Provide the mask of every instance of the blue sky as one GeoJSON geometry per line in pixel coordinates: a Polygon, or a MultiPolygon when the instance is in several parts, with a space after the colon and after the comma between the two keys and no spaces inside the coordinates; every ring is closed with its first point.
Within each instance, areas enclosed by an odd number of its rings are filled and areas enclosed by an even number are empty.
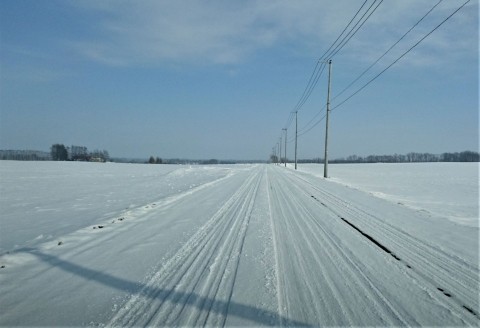
{"type": "MultiPolygon", "coordinates": [[[[69,1],[1,0],[0,5],[0,149],[26,149],[47,150],[54,142],[108,150],[112,156],[145,158],[151,155],[170,158],[267,159],[288,118],[301,96],[318,59],[339,35],[364,1],[324,1],[308,0],[292,1],[69,1]]],[[[330,158],[352,155],[385,154],[415,152],[437,153],[479,149],[478,89],[478,1],[471,1],[414,49],[357,95],[330,114],[330,158]]],[[[382,54],[422,17],[438,1],[400,0],[383,2],[358,32],[333,59],[332,96],[336,95],[382,54]]],[[[332,102],[333,107],[396,59],[461,5],[464,1],[444,0],[357,84],[332,102]]],[[[298,113],[299,130],[325,106],[327,81],[324,73],[310,97],[298,113]]],[[[298,140],[300,158],[323,157],[324,121],[298,140]]],[[[288,146],[288,157],[293,158],[293,142],[288,146]]],[[[293,135],[294,124],[288,127],[289,140],[293,135]]]]}

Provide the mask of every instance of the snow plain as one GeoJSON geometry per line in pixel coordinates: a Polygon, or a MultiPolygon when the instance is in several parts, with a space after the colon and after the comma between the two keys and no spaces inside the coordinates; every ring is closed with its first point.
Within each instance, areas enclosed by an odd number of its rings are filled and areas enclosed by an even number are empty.
{"type": "Polygon", "coordinates": [[[0,241],[0,253],[19,247],[33,246],[46,240],[51,240],[89,225],[100,223],[124,210],[135,208],[166,197],[186,192],[198,186],[227,176],[231,170],[226,166],[215,168],[206,166],[193,168],[189,166],[173,165],[147,165],[107,163],[103,165],[79,162],[68,162],[57,164],[50,162],[1,161],[0,166],[0,208],[2,212],[1,226],[3,231],[0,241]]]}
{"type": "MultiPolygon", "coordinates": [[[[302,166],[298,172],[273,165],[187,166],[37,162],[4,162],[0,163],[1,198],[0,245],[0,326],[260,326],[479,326],[479,308],[478,227],[461,220],[452,220],[452,212],[441,213],[415,205],[394,199],[398,194],[383,189],[380,180],[364,190],[358,180],[370,166],[353,166],[349,181],[347,166],[331,166],[332,179],[319,178],[319,166],[302,166]],[[343,177],[337,169],[345,170],[343,177]]],[[[463,184],[478,184],[478,169],[463,182],[427,181],[429,186],[445,183],[467,202],[472,197],[458,194],[471,190],[463,184]]],[[[460,218],[471,218],[471,208],[478,210],[478,199],[453,214],[460,218]]],[[[394,165],[392,174],[417,175],[394,165]]],[[[388,171],[389,167],[378,165],[372,171],[388,171]]],[[[445,170],[436,166],[428,170],[445,170]]]]}

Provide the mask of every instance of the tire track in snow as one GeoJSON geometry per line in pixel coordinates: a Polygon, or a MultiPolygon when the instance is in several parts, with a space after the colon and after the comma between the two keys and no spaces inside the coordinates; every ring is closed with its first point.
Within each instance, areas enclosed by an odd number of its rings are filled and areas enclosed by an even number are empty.
{"type": "MultiPolygon", "coordinates": [[[[279,207],[279,216],[286,218],[292,218],[284,221],[283,231],[278,234],[286,234],[288,240],[293,240],[292,247],[293,253],[296,260],[295,266],[300,270],[299,281],[304,287],[302,290],[302,296],[308,299],[302,302],[308,305],[314,309],[322,309],[321,315],[317,313],[312,314],[305,311],[305,307],[300,309],[303,316],[312,319],[314,316],[318,320],[320,315],[326,322],[331,322],[337,325],[344,325],[348,323],[335,321],[341,317],[348,320],[345,309],[339,301],[340,297],[329,275],[325,270],[322,262],[317,255],[315,249],[323,247],[320,243],[316,248],[311,241],[311,236],[307,236],[305,230],[311,228],[305,226],[303,221],[300,223],[298,218],[305,219],[305,214],[302,206],[297,205],[293,206],[290,199],[285,194],[282,188],[278,188],[277,197],[278,203],[284,204],[284,207],[279,207]],[[328,288],[322,288],[320,289],[303,277],[309,277],[315,271],[318,280],[326,280],[328,288]],[[342,311],[342,316],[336,316],[334,309],[339,307],[342,311]],[[314,258],[315,262],[312,270],[312,264],[306,261],[307,258],[314,258]],[[312,294],[315,289],[322,292],[317,295],[312,294]]],[[[287,304],[294,307],[296,304],[287,299],[287,304]]],[[[290,298],[293,295],[285,295],[290,298]]]]}
{"type": "Polygon", "coordinates": [[[290,222],[286,220],[280,221],[279,218],[294,217],[290,214],[291,208],[287,206],[288,200],[280,196],[280,188],[277,188],[277,183],[272,183],[273,197],[275,201],[275,231],[276,238],[284,242],[277,248],[280,252],[277,257],[279,258],[279,275],[282,277],[280,281],[281,285],[279,288],[282,292],[279,296],[281,297],[279,301],[282,316],[289,317],[296,317],[302,314],[303,320],[308,319],[313,320],[311,313],[305,313],[305,308],[300,308],[300,314],[293,308],[300,303],[313,305],[319,301],[323,303],[323,298],[318,298],[312,295],[312,285],[309,285],[309,281],[304,277],[308,277],[307,264],[303,256],[302,251],[297,243],[289,241],[295,240],[298,236],[290,222]],[[299,284],[298,288],[302,293],[297,293],[291,282],[292,280],[299,284]],[[287,241],[291,247],[287,250],[284,246],[287,241]],[[304,303],[298,298],[307,298],[304,303]],[[300,274],[296,273],[300,270],[300,274]],[[285,206],[278,206],[282,204],[285,206]]]}
{"type": "Polygon", "coordinates": [[[472,308],[478,308],[478,269],[472,267],[462,259],[439,248],[431,245],[411,235],[399,228],[362,209],[315,185],[311,182],[297,175],[288,174],[289,179],[294,183],[301,182],[309,191],[304,188],[299,188],[304,194],[317,200],[318,204],[330,210],[335,215],[361,233],[366,235],[364,228],[368,227],[369,232],[368,236],[374,240],[377,245],[396,259],[405,263],[414,283],[425,289],[432,298],[450,310],[457,309],[452,313],[463,321],[467,318],[461,312],[471,314],[478,320],[478,315],[472,308]],[[370,236],[372,234],[379,236],[393,246],[386,247],[370,236]],[[311,194],[312,190],[323,197],[317,197],[311,194]],[[358,229],[358,223],[363,227],[358,229]],[[439,295],[437,289],[444,295],[439,295]],[[350,222],[356,222],[355,226],[350,222]]]}
{"type": "MultiPolygon", "coordinates": [[[[365,211],[324,190],[320,189],[309,182],[304,180],[304,181],[308,183],[317,191],[321,193],[328,198],[331,203],[342,210],[346,211],[349,216],[362,221],[365,224],[377,229],[381,229],[391,237],[391,241],[398,246],[403,248],[407,251],[411,250],[411,247],[405,248],[404,245],[408,244],[405,241],[412,244],[411,246],[416,248],[416,252],[412,254],[419,254],[427,252],[437,254],[438,260],[442,262],[440,267],[448,267],[449,269],[453,269],[459,266],[463,269],[457,273],[462,276],[462,278],[470,281],[471,283],[470,288],[478,282],[474,278],[478,273],[478,269],[469,265],[466,261],[452,254],[447,253],[440,248],[428,244],[404,231],[399,227],[393,225],[373,214],[365,211]],[[399,238],[407,239],[400,242],[396,241],[399,238]],[[402,237],[393,238],[401,233],[402,237]],[[368,220],[364,218],[368,216],[368,220]]],[[[341,216],[338,211],[334,213],[341,218],[341,216]]],[[[326,206],[323,202],[322,205],[326,206]]],[[[332,210],[331,206],[329,209],[332,210]]]]}
{"type": "Polygon", "coordinates": [[[286,283],[292,284],[298,288],[279,287],[288,290],[283,294],[286,299],[287,309],[292,306],[289,315],[304,316],[296,320],[309,319],[315,324],[341,325],[342,326],[356,324],[364,320],[363,324],[373,324],[365,321],[365,317],[353,312],[349,303],[344,303],[355,299],[369,308],[374,305],[369,311],[372,320],[381,325],[395,325],[419,324],[406,314],[399,313],[356,263],[354,255],[346,252],[341,244],[331,236],[331,232],[323,226],[318,218],[318,212],[312,213],[305,202],[300,202],[302,198],[290,196],[301,194],[296,192],[298,186],[287,181],[284,176],[276,172],[275,186],[274,190],[277,210],[276,217],[284,225],[275,232],[282,235],[277,238],[286,241],[290,240],[290,249],[291,253],[289,259],[282,254],[282,260],[291,262],[290,267],[284,264],[282,270],[287,271],[289,276],[286,283]],[[291,279],[296,270],[300,270],[300,279],[296,282],[291,279]],[[301,298],[297,302],[306,306],[298,308],[298,304],[290,302],[296,298],[301,298]],[[312,280],[312,272],[316,278],[312,280]],[[345,292],[349,295],[346,299],[345,292]],[[408,317],[408,322],[403,319],[408,317]]]}
{"type": "Polygon", "coordinates": [[[272,237],[273,248],[275,261],[275,267],[276,287],[277,303],[278,319],[279,326],[284,326],[283,318],[287,315],[284,312],[284,297],[285,299],[284,290],[282,287],[285,284],[281,282],[280,273],[279,254],[280,256],[278,243],[276,230],[272,213],[271,199],[270,190],[272,187],[269,178],[268,169],[265,169],[266,179],[266,190],[268,205],[268,212],[269,214],[272,237]]]}
{"type": "MultiPolygon", "coordinates": [[[[441,303],[448,304],[448,308],[462,308],[477,317],[479,316],[472,308],[470,304],[477,304],[478,308],[478,289],[478,271],[476,272],[466,263],[462,260],[439,249],[429,245],[373,215],[348,204],[349,206],[342,206],[350,213],[350,217],[362,222],[362,226],[368,227],[373,231],[377,230],[377,235],[384,236],[396,247],[393,249],[402,251],[402,259],[398,258],[393,252],[389,252],[395,259],[406,263],[406,266],[414,272],[416,276],[420,276],[422,282],[415,282],[424,288],[428,285],[430,297],[437,299],[441,303]],[[442,298],[438,298],[436,293],[432,293],[435,289],[440,291],[451,300],[447,300],[442,298]],[[450,292],[443,290],[447,285],[450,292]],[[365,219],[364,217],[372,218],[376,221],[365,219]],[[452,277],[456,277],[461,279],[452,279],[452,277]],[[427,260],[426,254],[430,255],[427,260]],[[440,284],[443,288],[438,287],[440,284]],[[379,228],[382,232],[378,232],[379,228]],[[455,291],[454,295],[451,294],[455,291]]],[[[327,193],[333,201],[346,203],[342,200],[331,194],[327,193]]],[[[337,211],[337,216],[346,221],[337,211]]],[[[463,320],[460,314],[456,313],[457,317],[463,320]]],[[[419,277],[414,278],[416,281],[419,277]]]]}
{"type": "Polygon", "coordinates": [[[132,296],[110,321],[108,326],[199,325],[207,325],[222,326],[225,322],[227,316],[244,241],[261,178],[261,173],[259,169],[255,170],[238,190],[182,247],[174,256],[170,258],[156,274],[149,280],[138,294],[132,296]]]}

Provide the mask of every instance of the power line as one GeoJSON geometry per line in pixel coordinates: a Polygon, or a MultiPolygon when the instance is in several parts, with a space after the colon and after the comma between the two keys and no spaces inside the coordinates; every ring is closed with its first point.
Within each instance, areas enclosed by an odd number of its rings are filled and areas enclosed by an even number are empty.
{"type": "Polygon", "coordinates": [[[307,93],[303,100],[301,101],[297,107],[295,107],[294,111],[299,111],[306,101],[310,96],[317,84],[325,68],[325,62],[322,62],[320,67],[315,76],[313,84],[311,84],[307,93]]]}
{"type": "MultiPolygon", "coordinates": [[[[302,129],[301,129],[296,133],[298,133],[297,137],[301,136],[307,133],[308,132],[321,122],[325,116],[325,114],[319,121],[315,122],[313,126],[307,129],[307,128],[317,117],[321,115],[326,107],[326,105],[324,105],[320,111],[312,117],[308,123],[304,125],[302,129]]],[[[293,138],[291,139],[290,139],[286,142],[290,143],[294,142],[295,139],[293,138]]]]}
{"type": "MultiPolygon", "coordinates": [[[[306,130],[301,133],[298,133],[297,138],[298,138],[306,134],[312,130],[315,127],[323,121],[326,117],[326,112],[320,119],[313,124],[310,128],[306,130]]],[[[286,141],[289,143],[294,142],[295,139],[293,138],[286,141]]],[[[322,113],[323,112],[317,113],[316,117],[317,115],[322,113]]]]}
{"type": "Polygon", "coordinates": [[[321,119],[314,123],[315,124],[310,127],[310,128],[303,132],[298,135],[298,137],[305,135],[307,133],[315,127],[320,123],[326,118],[326,112],[322,117],[321,119]]]}
{"type": "Polygon", "coordinates": [[[363,4],[361,6],[357,11],[353,17],[349,22],[347,25],[337,38],[330,46],[320,58],[320,60],[325,58],[326,55],[337,42],[357,16],[368,1],[369,0],[365,0],[363,4]]]}
{"type": "MultiPolygon", "coordinates": [[[[359,14],[365,5],[369,0],[365,0],[353,17],[349,22],[344,29],[337,38],[317,61],[313,71],[302,94],[302,95],[293,110],[292,112],[299,111],[308,99],[313,91],[319,80],[322,74],[325,67],[325,62],[323,61],[328,53],[332,49],[348,28],[359,14]]],[[[360,19],[354,26],[340,42],[344,46],[348,40],[345,43],[345,38],[349,36],[353,30],[363,18],[370,9],[378,0],[375,0],[360,19]]],[[[338,45],[332,50],[335,51],[338,47],[338,45]]],[[[352,36],[359,30],[357,29],[352,36]]],[[[370,17],[371,13],[367,18],[370,17]]],[[[362,25],[365,23],[363,21],[362,25]]],[[[290,120],[289,124],[292,122],[290,120]]]]}
{"type": "Polygon", "coordinates": [[[337,47],[335,47],[327,57],[329,58],[333,58],[351,39],[359,30],[366,22],[370,17],[377,9],[383,1],[383,0],[380,1],[377,5],[363,21],[362,20],[365,16],[375,4],[378,0],[375,0],[365,12],[355,25],[352,28],[349,33],[345,36],[337,47]],[[360,27],[359,25],[353,33],[352,32],[355,28],[361,21],[360,27]]]}
{"type": "Polygon", "coordinates": [[[288,128],[293,120],[294,115],[293,114],[295,113],[290,113],[290,114],[287,120],[285,126],[284,124],[284,128],[288,128]]]}
{"type": "Polygon", "coordinates": [[[391,46],[374,62],[366,69],[354,80],[346,87],[339,93],[333,98],[333,100],[340,96],[342,94],[347,90],[354,84],[363,76],[375,65],[384,57],[400,42],[421,22],[444,0],[439,0],[427,13],[410,28],[407,32],[402,35],[402,37],[391,46]]]}
{"type": "MultiPolygon", "coordinates": [[[[351,39],[359,30],[377,9],[384,0],[380,0],[377,4],[378,0],[374,0],[358,20],[345,35],[345,33],[368,2],[368,0],[365,0],[355,14],[336,39],[324,53],[317,62],[304,91],[301,97],[295,107],[293,112],[298,112],[309,98],[317,84],[326,66],[325,58],[332,57],[336,55],[351,39]]],[[[316,117],[320,115],[323,109],[313,117],[301,130],[305,129],[316,117]]],[[[293,120],[292,114],[290,114],[285,127],[289,127],[293,120]]],[[[307,131],[311,131],[310,127],[307,131]]],[[[314,126],[318,124],[318,121],[314,126]]]]}
{"type": "Polygon", "coordinates": [[[293,111],[297,111],[298,109],[302,107],[302,106],[303,105],[302,101],[306,95],[307,91],[310,87],[311,83],[316,71],[317,71],[317,68],[320,63],[320,61],[319,59],[316,63],[314,70],[313,70],[309,80],[305,89],[303,93],[295,107],[293,111]],[[300,106],[301,102],[302,104],[300,106]]]}
{"type": "MultiPolygon", "coordinates": [[[[453,16],[471,1],[467,0],[441,22],[425,35],[406,51],[390,64],[361,87],[341,102],[331,109],[332,111],[341,106],[364,89],[371,83],[379,77],[394,65],[401,59],[416,47],[453,16]]],[[[336,96],[334,99],[342,94],[356,82],[391,50],[427,16],[444,0],[440,0],[415,24],[395,43],[358,77],[336,96]]],[[[297,105],[301,104],[300,108],[311,94],[311,92],[318,81],[316,76],[320,77],[318,66],[321,63],[318,61],[302,97],[297,105]],[[314,84],[311,83],[313,78],[314,84]],[[306,99],[302,99],[307,95],[306,99]]],[[[326,114],[312,124],[314,122],[315,118],[322,114],[324,107],[298,132],[297,138],[306,134],[319,124],[326,118],[326,114]],[[312,125],[307,129],[306,129],[311,123],[312,125]]],[[[356,16],[354,17],[337,39],[338,40],[354,19],[356,16]]],[[[352,38],[346,39],[348,34],[341,41],[346,40],[342,47],[352,38]]],[[[367,17],[367,20],[380,4],[381,1],[367,17]]],[[[288,122],[290,125],[294,116],[290,116],[288,122]]],[[[366,20],[365,20],[354,33],[356,33],[366,20]]],[[[292,139],[287,141],[288,143],[292,142],[296,139],[292,139]]],[[[365,1],[359,11],[362,9],[366,2],[365,1]]],[[[352,28],[352,32],[358,23],[352,28]]],[[[373,3],[369,8],[372,8],[373,3]]],[[[364,12],[363,18],[366,14],[364,12]]]]}
{"type": "Polygon", "coordinates": [[[321,109],[320,111],[311,118],[309,122],[304,125],[300,130],[299,132],[302,133],[304,129],[305,129],[319,116],[320,116],[326,107],[326,103],[321,109]]]}
{"type": "Polygon", "coordinates": [[[332,111],[339,107],[356,95],[364,89],[371,83],[395,64],[402,58],[417,46],[430,35],[447,21],[467,4],[472,0],[468,0],[464,3],[453,12],[434,28],[411,47],[401,55],[394,61],[384,69],[356,91],[333,108],[332,107],[332,111]]]}
{"type": "MultiPolygon", "coordinates": [[[[379,61],[394,47],[402,40],[404,39],[407,34],[411,32],[414,28],[440,4],[444,0],[439,0],[426,14],[409,29],[406,33],[381,56],[358,77],[336,96],[332,99],[335,99],[342,94],[349,88],[379,61]]],[[[300,131],[299,136],[306,134],[308,132],[321,122],[325,117],[325,115],[319,120],[315,122],[313,126],[312,126],[306,130],[303,130],[307,127],[313,122],[315,118],[319,116],[323,112],[325,105],[321,110],[321,111],[316,114],[300,131]]],[[[466,4],[465,3],[450,16],[452,16],[466,4]]],[[[332,109],[332,110],[340,106],[343,103],[340,103],[332,109]]],[[[410,49],[411,51],[416,45],[410,49]]],[[[438,25],[434,30],[439,27],[438,25]]],[[[423,39],[418,42],[419,44],[423,39]]],[[[391,67],[395,62],[390,65],[391,67]]],[[[448,16],[446,20],[450,18],[448,16]]],[[[434,31],[432,31],[428,34],[430,34],[434,31]]],[[[444,23],[443,21],[440,25],[444,23]]],[[[428,36],[427,34],[424,38],[428,36]]]]}

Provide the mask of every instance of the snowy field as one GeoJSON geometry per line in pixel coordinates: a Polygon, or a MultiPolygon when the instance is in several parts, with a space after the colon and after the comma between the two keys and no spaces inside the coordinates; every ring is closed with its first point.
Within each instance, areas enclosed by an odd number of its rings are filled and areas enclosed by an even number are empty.
{"type": "Polygon", "coordinates": [[[36,245],[47,240],[51,240],[89,225],[102,222],[120,213],[170,196],[184,193],[196,187],[229,175],[232,167],[195,167],[180,165],[149,165],[131,164],[68,162],[61,163],[43,162],[0,161],[0,208],[2,212],[1,226],[0,253],[16,248],[36,245]]]}
{"type": "Polygon", "coordinates": [[[330,180],[321,179],[323,166],[301,165],[299,171],[273,165],[234,165],[200,166],[0,161],[0,326],[324,326],[478,326],[480,322],[479,293],[478,165],[460,164],[330,165],[330,180]]]}

